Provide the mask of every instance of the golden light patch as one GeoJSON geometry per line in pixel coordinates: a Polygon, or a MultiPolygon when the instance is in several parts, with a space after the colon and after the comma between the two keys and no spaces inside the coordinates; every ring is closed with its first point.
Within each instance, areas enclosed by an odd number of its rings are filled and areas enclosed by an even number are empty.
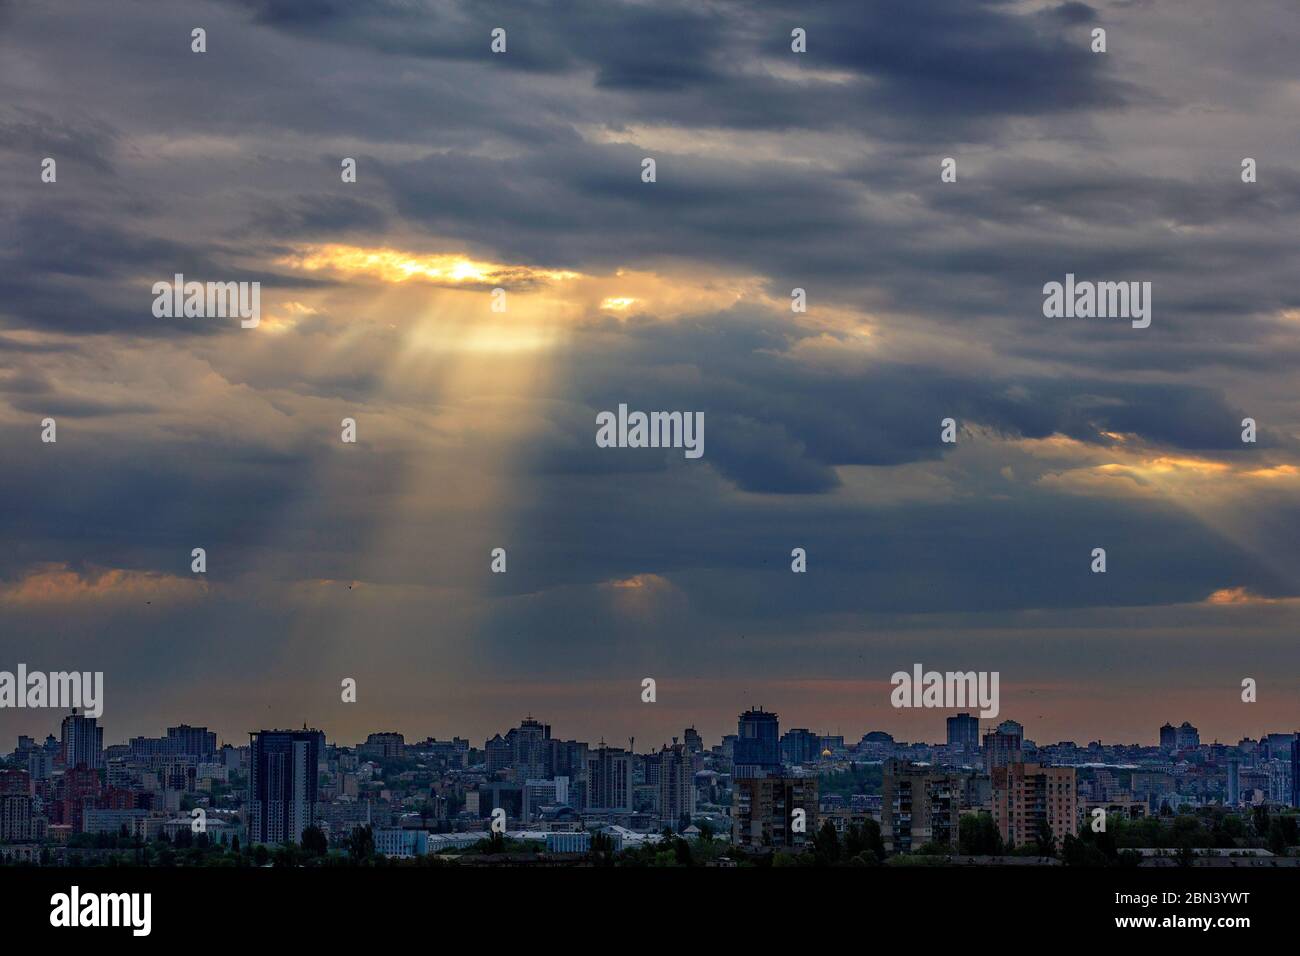
{"type": "Polygon", "coordinates": [[[1277,603],[1271,599],[1264,598],[1251,592],[1246,587],[1233,587],[1216,590],[1207,597],[1205,603],[1213,605],[1232,605],[1265,604],[1277,603]]]}
{"type": "Polygon", "coordinates": [[[663,586],[670,586],[666,579],[654,574],[639,574],[623,579],[614,579],[606,582],[601,586],[619,590],[640,590],[648,587],[663,586]]]}
{"type": "Polygon", "coordinates": [[[295,328],[302,319],[318,313],[317,309],[297,301],[291,301],[282,304],[262,317],[260,328],[265,332],[273,334],[282,334],[295,328]]]}
{"type": "Polygon", "coordinates": [[[1266,480],[1276,480],[1295,479],[1300,476],[1300,468],[1294,465],[1282,464],[1266,468],[1250,470],[1245,473],[1248,477],[1266,480]]]}
{"type": "Polygon", "coordinates": [[[476,260],[460,253],[420,254],[387,247],[368,248],[336,244],[309,246],[278,260],[276,264],[292,269],[311,272],[324,271],[350,277],[368,278],[380,282],[398,284],[417,279],[450,286],[485,285],[507,287],[572,280],[580,276],[576,272],[536,269],[531,267],[476,260]]]}
{"type": "Polygon", "coordinates": [[[1039,484],[1084,494],[1106,494],[1117,489],[1126,494],[1199,497],[1229,497],[1235,492],[1250,489],[1253,480],[1284,481],[1300,478],[1300,468],[1287,464],[1248,468],[1236,463],[1182,454],[1161,454],[1135,446],[1138,436],[1116,433],[1103,433],[1118,444],[1102,447],[1059,435],[1015,443],[1035,457],[1074,459],[1066,468],[1050,470],[1038,479],[1039,484]]]}
{"type": "Polygon", "coordinates": [[[554,328],[535,325],[494,323],[478,325],[468,328],[427,323],[413,330],[408,338],[406,345],[413,352],[447,352],[493,354],[533,352],[550,348],[559,340],[559,332],[554,328]]]}
{"type": "Polygon", "coordinates": [[[641,573],[626,578],[609,580],[599,585],[600,590],[608,594],[614,607],[618,612],[632,616],[642,617],[652,615],[662,610],[667,602],[675,596],[675,590],[670,581],[659,575],[651,573],[641,573]]]}

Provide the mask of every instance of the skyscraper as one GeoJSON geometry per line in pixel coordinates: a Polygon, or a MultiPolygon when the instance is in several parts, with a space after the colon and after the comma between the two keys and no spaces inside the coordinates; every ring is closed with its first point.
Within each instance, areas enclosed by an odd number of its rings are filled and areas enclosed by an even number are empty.
{"type": "Polygon", "coordinates": [[[73,769],[79,766],[94,770],[102,768],[103,730],[98,725],[97,719],[80,714],[74,708],[73,713],[63,719],[61,735],[62,743],[62,755],[66,769],[73,769]]]}
{"type": "Polygon", "coordinates": [[[33,805],[31,779],[25,770],[0,770],[0,842],[21,843],[32,839],[32,809],[33,805]]]}
{"type": "Polygon", "coordinates": [[[1291,807],[1300,809],[1300,732],[1297,732],[1292,740],[1290,757],[1291,799],[1291,807]]]}
{"type": "Polygon", "coordinates": [[[1023,727],[1015,721],[1006,720],[984,736],[985,769],[991,773],[993,769],[1022,762],[1023,727]]]}
{"type": "Polygon", "coordinates": [[[960,713],[952,717],[947,718],[947,743],[949,747],[971,752],[977,752],[979,748],[979,719],[968,713],[960,713]]]}
{"type": "Polygon", "coordinates": [[[1162,725],[1159,731],[1160,749],[1164,751],[1172,751],[1176,749],[1177,743],[1177,729],[1172,725],[1167,723],[1162,725]]]}
{"type": "Polygon", "coordinates": [[[612,810],[626,812],[632,811],[632,777],[631,754],[619,748],[606,747],[603,740],[597,748],[588,752],[587,761],[587,808],[593,810],[612,810]]]}
{"type": "Polygon", "coordinates": [[[820,737],[805,728],[794,728],[781,737],[781,756],[784,763],[795,765],[816,763],[821,756],[820,737]]]}
{"type": "Polygon", "coordinates": [[[778,715],[758,709],[747,710],[739,716],[738,735],[735,745],[733,764],[733,780],[767,777],[780,777],[782,772],[778,715]]]}
{"type": "Polygon", "coordinates": [[[701,735],[696,731],[694,727],[686,727],[684,734],[684,741],[688,754],[702,753],[704,749],[703,741],[701,735]]]}
{"type": "Polygon", "coordinates": [[[523,720],[519,726],[509,731],[504,738],[510,747],[511,765],[516,772],[520,781],[544,778],[547,772],[548,742],[550,738],[550,726],[541,723],[530,716],[523,720]]]}
{"type": "Polygon", "coordinates": [[[663,747],[660,753],[658,785],[659,792],[658,803],[661,822],[676,829],[684,819],[688,820],[694,815],[696,798],[692,760],[684,744],[678,744],[675,738],[672,747],[663,747]]]}
{"type": "Polygon", "coordinates": [[[253,843],[281,844],[286,842],[300,843],[303,831],[315,823],[315,806],[317,791],[317,766],[320,754],[320,731],[304,729],[300,731],[273,730],[250,733],[249,811],[248,827],[249,837],[253,843]]]}

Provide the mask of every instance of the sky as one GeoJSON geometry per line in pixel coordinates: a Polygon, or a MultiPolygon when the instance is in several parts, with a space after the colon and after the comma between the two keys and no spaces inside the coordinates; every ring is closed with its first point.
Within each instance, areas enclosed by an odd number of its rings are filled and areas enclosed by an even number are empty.
{"type": "MultiPolygon", "coordinates": [[[[1191,720],[1210,741],[1296,729],[1300,672],[1300,436],[1297,250],[1300,23],[1289,0],[1074,2],[831,0],[808,4],[746,0],[188,0],[179,3],[0,0],[0,669],[103,671],[106,743],[189,721],[238,744],[261,727],[313,725],[346,744],[378,730],[482,740],[533,713],[561,737],[658,746],[692,724],[713,744],[751,704],[818,732],[942,741],[947,711],[892,709],[890,675],[913,669],[998,671],[1002,711],[1037,741],[1156,742],[1161,723],[1191,720]],[[1082,280],[1151,282],[1152,323],[1044,317],[1043,286],[1070,273],[1082,280]],[[596,447],[596,414],[618,408],[703,412],[706,451],[596,447]],[[154,317],[152,285],[180,273],[189,280],[261,282],[261,320],[154,317]],[[491,549],[506,549],[507,572],[490,571],[491,549]],[[806,549],[807,573],[791,572],[792,548],[806,549]],[[939,440],[945,417],[958,423],[955,444],[939,440]]],[[[0,710],[0,747],[58,730],[57,712],[0,710]]]]}

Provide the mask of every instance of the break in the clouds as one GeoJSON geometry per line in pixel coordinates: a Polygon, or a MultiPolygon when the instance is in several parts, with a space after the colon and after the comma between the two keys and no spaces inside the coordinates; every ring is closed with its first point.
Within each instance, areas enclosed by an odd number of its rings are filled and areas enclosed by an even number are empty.
{"type": "Polygon", "coordinates": [[[755,696],[807,726],[886,723],[887,676],[917,659],[1003,673],[1003,710],[1039,736],[1151,738],[1158,722],[1186,717],[1223,739],[1264,729],[1230,692],[1244,674],[1262,675],[1261,701],[1294,695],[1300,469],[1294,380],[1300,312],[1292,236],[1300,192],[1293,140],[1295,20],[1284,4],[969,2],[892,3],[224,2],[0,4],[0,656],[106,673],[111,738],[191,717],[235,738],[254,724],[308,720],[345,737],[380,727],[486,736],[531,707],[576,733],[670,732],[688,721],[716,733],[755,696]],[[1042,286],[1065,276],[1153,283],[1153,324],[1043,318],[1042,286]],[[595,447],[595,414],[618,406],[703,412],[706,454],[595,447]],[[262,323],[154,318],[150,286],[179,273],[196,280],[261,282],[262,323]],[[645,672],[658,677],[661,700],[648,715],[635,693],[645,672]],[[359,678],[359,703],[343,707],[334,691],[342,674],[359,678]],[[508,549],[508,574],[488,572],[491,548],[508,549]],[[508,54],[490,54],[489,31],[507,28],[508,54]],[[1087,571],[1094,546],[1108,549],[1107,574],[1087,571]],[[789,572],[791,548],[807,549],[809,573],[789,572]],[[1089,52],[1092,27],[1108,29],[1108,53],[1089,52]],[[190,53],[192,27],[208,30],[208,53],[190,53]],[[790,53],[791,28],[807,30],[808,53],[790,53]],[[58,443],[39,442],[44,417],[58,419],[58,443]],[[208,552],[206,577],[190,572],[190,550],[208,552]],[[338,440],[343,417],[359,423],[355,445],[338,440]],[[944,157],[957,159],[957,183],[939,182],[944,157]],[[45,156],[58,159],[57,183],[39,179],[45,156]],[[1258,442],[1240,442],[1244,417],[1258,421],[1258,442]],[[791,312],[791,289],[806,290],[808,312],[791,312]],[[1239,178],[1245,156],[1258,161],[1257,183],[1239,178]],[[946,417],[958,423],[956,444],[938,440],[946,417]],[[656,159],[657,182],[641,182],[642,158],[656,159]],[[357,160],[356,183],[341,181],[342,158],[357,160]],[[506,289],[508,310],[491,311],[492,289],[506,289]]]}

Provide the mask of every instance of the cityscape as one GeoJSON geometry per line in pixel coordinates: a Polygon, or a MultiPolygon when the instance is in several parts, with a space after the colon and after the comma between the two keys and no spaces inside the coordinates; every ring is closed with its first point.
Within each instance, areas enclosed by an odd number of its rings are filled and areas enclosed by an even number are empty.
{"type": "Polygon", "coordinates": [[[221,741],[207,727],[178,724],[159,737],[140,736],[106,746],[100,719],[73,711],[43,742],[24,734],[0,763],[0,863],[12,866],[706,866],[717,867],[858,865],[1177,866],[1275,867],[1300,865],[1300,733],[1269,732],[1233,743],[1205,742],[1189,721],[1159,727],[1157,744],[1036,743],[1014,719],[983,722],[971,712],[949,715],[942,743],[905,742],[876,729],[855,740],[782,724],[779,715],[756,706],[739,714],[736,733],[708,742],[691,727],[655,748],[565,739],[533,715],[479,744],[464,738],[409,740],[399,732],[374,732],[356,744],[330,740],[316,728],[250,731],[248,741],[221,741]]]}
{"type": "Polygon", "coordinates": [[[492,940],[498,903],[615,926],[659,908],[677,936],[771,945],[772,924],[887,923],[908,930],[1024,925],[1039,939],[1095,928],[1237,929],[1286,920],[1291,886],[1274,873],[1300,866],[1300,400],[1300,305],[1293,245],[1300,205],[1296,0],[241,0],[0,2],[0,864],[7,934],[92,929],[192,943],[214,923],[236,921],[239,940],[341,943],[341,929],[463,925],[492,940]],[[769,870],[743,906],[714,902],[731,869],[769,870]]]}

